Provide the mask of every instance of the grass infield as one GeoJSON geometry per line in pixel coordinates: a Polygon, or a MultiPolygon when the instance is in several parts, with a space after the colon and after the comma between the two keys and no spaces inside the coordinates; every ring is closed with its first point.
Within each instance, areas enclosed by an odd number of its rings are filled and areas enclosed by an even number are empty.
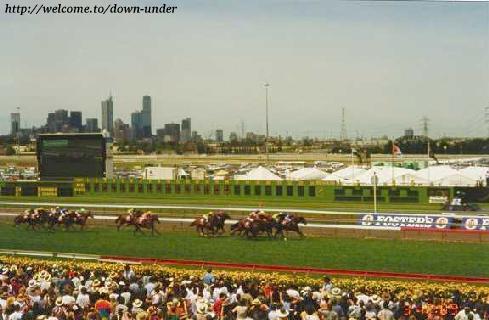
{"type": "MultiPolygon", "coordinates": [[[[365,203],[326,202],[315,199],[267,199],[266,197],[248,198],[241,199],[238,197],[233,198],[208,196],[176,196],[156,197],[155,195],[133,194],[122,194],[120,195],[87,195],[71,197],[14,197],[2,196],[0,199],[0,205],[5,206],[2,202],[41,202],[64,203],[108,204],[147,205],[186,205],[236,207],[248,207],[253,208],[262,207],[312,209],[329,211],[368,212],[373,212],[373,203],[365,203]]],[[[442,213],[441,205],[437,204],[402,204],[378,203],[378,212],[400,212],[423,213],[442,213]]],[[[483,210],[487,210],[489,207],[483,204],[483,210]]]]}
{"type": "Polygon", "coordinates": [[[60,230],[52,233],[44,231],[33,232],[22,227],[17,228],[3,222],[0,226],[0,248],[108,255],[119,255],[139,257],[190,259],[225,262],[266,264],[317,267],[321,268],[418,273],[446,275],[479,276],[489,276],[489,244],[477,243],[445,243],[420,241],[364,239],[309,237],[301,240],[291,236],[288,241],[270,240],[263,238],[256,240],[251,240],[235,237],[225,236],[214,238],[201,238],[191,229],[187,232],[172,232],[164,231],[160,236],[140,235],[133,236],[132,231],[128,229],[117,232],[113,226],[92,226],[86,231],[66,231],[60,230]]]}

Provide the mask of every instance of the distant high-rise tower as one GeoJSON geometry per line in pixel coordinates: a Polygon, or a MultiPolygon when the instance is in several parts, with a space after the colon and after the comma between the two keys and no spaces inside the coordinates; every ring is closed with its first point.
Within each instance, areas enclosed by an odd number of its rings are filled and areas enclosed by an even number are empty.
{"type": "Polygon", "coordinates": [[[11,134],[12,136],[16,136],[18,133],[20,129],[20,113],[16,112],[17,113],[11,113],[11,134]]]}
{"type": "Polygon", "coordinates": [[[423,136],[428,137],[429,135],[429,118],[425,117],[424,116],[421,120],[422,124],[422,128],[423,136]]]}
{"type": "Polygon", "coordinates": [[[216,142],[220,142],[219,143],[223,142],[224,139],[222,138],[224,137],[223,130],[221,129],[217,129],[215,133],[215,138],[216,142]]]}
{"type": "Polygon", "coordinates": [[[348,139],[347,135],[346,122],[345,113],[345,109],[343,106],[342,111],[341,129],[340,136],[340,140],[342,140],[343,141],[348,139]]]}
{"type": "Polygon", "coordinates": [[[185,143],[190,141],[191,139],[191,118],[186,118],[181,121],[181,136],[180,138],[182,143],[185,143]]]}
{"type": "Polygon", "coordinates": [[[133,133],[134,138],[138,139],[142,137],[143,137],[143,121],[142,112],[136,111],[132,113],[131,114],[131,125],[133,133]]]}
{"type": "Polygon", "coordinates": [[[96,118],[86,118],[86,121],[85,132],[90,133],[92,133],[99,132],[98,121],[98,119],[96,118]]]}
{"type": "Polygon", "coordinates": [[[113,132],[113,99],[111,95],[107,100],[102,101],[102,130],[106,130],[111,136],[113,132]]]}
{"type": "Polygon", "coordinates": [[[149,96],[143,96],[142,105],[142,112],[141,110],[142,118],[142,128],[143,136],[146,137],[151,137],[152,135],[152,123],[151,108],[152,110],[151,103],[151,97],[149,96]]]}
{"type": "Polygon", "coordinates": [[[78,111],[72,111],[70,112],[69,123],[71,128],[74,129],[76,129],[79,133],[82,129],[82,112],[78,111]]]}

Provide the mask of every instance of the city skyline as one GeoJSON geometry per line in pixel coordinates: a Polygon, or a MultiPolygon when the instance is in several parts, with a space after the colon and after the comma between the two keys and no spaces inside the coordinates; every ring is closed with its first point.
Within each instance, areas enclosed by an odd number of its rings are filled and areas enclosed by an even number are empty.
{"type": "Polygon", "coordinates": [[[0,77],[0,104],[5,112],[0,115],[1,134],[10,132],[10,115],[20,107],[22,127],[40,126],[47,113],[59,109],[79,110],[87,118],[98,118],[101,127],[100,102],[112,91],[114,98],[114,120],[120,118],[129,124],[131,112],[141,109],[141,95],[152,96],[153,134],[166,123],[190,116],[196,131],[207,133],[223,128],[226,139],[231,131],[240,132],[241,120],[245,123],[246,131],[265,133],[264,109],[265,101],[264,82],[270,82],[270,135],[339,137],[341,128],[341,108],[346,108],[347,136],[400,135],[407,127],[421,133],[421,117],[431,118],[430,136],[488,136],[483,109],[489,105],[489,3],[405,2],[401,3],[357,1],[343,2],[299,2],[259,1],[219,3],[188,1],[177,15],[165,17],[108,17],[73,16],[41,17],[28,21],[16,16],[8,16],[0,22],[0,38],[9,39],[0,66],[4,71],[0,77]],[[44,32],[52,34],[41,47],[38,39],[44,32]],[[139,52],[149,42],[150,49],[139,52]],[[180,30],[176,34],[167,30],[180,30]]]}

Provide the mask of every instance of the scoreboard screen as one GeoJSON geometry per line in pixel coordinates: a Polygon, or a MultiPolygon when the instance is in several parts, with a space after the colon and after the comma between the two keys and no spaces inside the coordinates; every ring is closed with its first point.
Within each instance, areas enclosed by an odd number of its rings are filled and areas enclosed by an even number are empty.
{"type": "Polygon", "coordinates": [[[43,180],[52,180],[88,177],[104,177],[105,173],[106,149],[106,139],[100,134],[47,134],[45,135],[39,135],[37,141],[37,156],[40,178],[43,180]]]}

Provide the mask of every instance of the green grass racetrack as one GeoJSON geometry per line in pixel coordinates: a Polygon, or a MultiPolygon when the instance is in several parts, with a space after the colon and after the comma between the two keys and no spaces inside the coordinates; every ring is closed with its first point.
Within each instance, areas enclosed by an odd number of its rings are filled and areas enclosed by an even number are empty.
{"type": "Polygon", "coordinates": [[[53,233],[27,230],[23,227],[16,228],[4,222],[0,226],[0,248],[109,255],[119,255],[141,257],[190,259],[226,262],[234,262],[317,267],[323,268],[420,273],[448,275],[479,276],[489,276],[489,244],[469,243],[443,243],[427,241],[333,238],[311,237],[301,240],[292,237],[287,241],[270,240],[266,239],[251,240],[235,237],[225,236],[214,238],[201,238],[189,228],[188,232],[172,232],[164,231],[160,236],[141,235],[133,236],[132,231],[128,229],[117,232],[114,227],[92,226],[86,231],[65,231],[59,230],[53,233]]]}

